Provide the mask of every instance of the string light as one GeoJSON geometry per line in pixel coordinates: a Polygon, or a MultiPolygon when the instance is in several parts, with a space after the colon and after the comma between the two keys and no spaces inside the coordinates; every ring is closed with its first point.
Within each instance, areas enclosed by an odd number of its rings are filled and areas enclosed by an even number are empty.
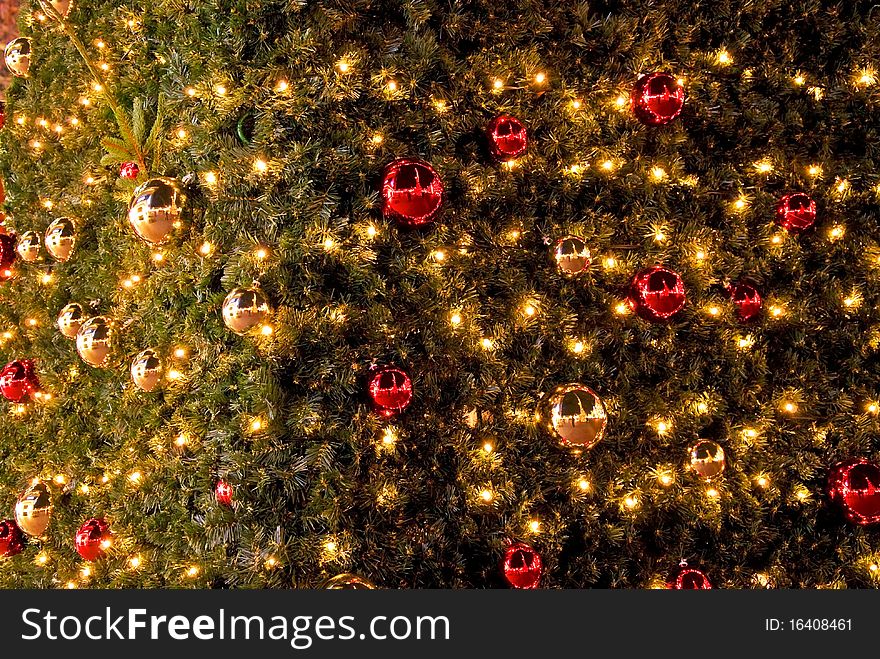
{"type": "Polygon", "coordinates": [[[829,231],[829,239],[833,241],[840,240],[845,234],[845,227],[839,224],[832,227],[829,231]]]}
{"type": "Polygon", "coordinates": [[[490,338],[486,337],[486,338],[481,339],[481,347],[485,350],[492,350],[494,347],[494,341],[490,338]]]}
{"type": "Polygon", "coordinates": [[[790,401],[786,401],[782,404],[782,408],[786,413],[791,414],[797,412],[797,406],[794,402],[790,401]]]}
{"type": "Polygon", "coordinates": [[[626,315],[630,313],[630,308],[628,304],[624,302],[618,302],[614,307],[614,312],[618,315],[626,315]]]}
{"type": "Polygon", "coordinates": [[[573,99],[570,103],[571,108],[574,110],[580,110],[582,107],[582,101],[579,99],[573,99]]]}
{"type": "Polygon", "coordinates": [[[397,441],[398,437],[396,429],[392,425],[385,428],[382,438],[382,443],[387,446],[393,446],[397,441]]]}
{"type": "Polygon", "coordinates": [[[181,448],[187,445],[188,441],[188,436],[184,433],[180,433],[177,437],[174,442],[176,446],[181,448]]]}
{"type": "Polygon", "coordinates": [[[136,485],[140,483],[142,479],[142,473],[139,471],[134,471],[128,475],[128,480],[132,483],[136,485]]]}
{"type": "Polygon", "coordinates": [[[351,68],[349,62],[344,59],[342,59],[337,62],[337,68],[339,72],[344,74],[349,72],[351,68]]]}
{"type": "Polygon", "coordinates": [[[186,576],[190,578],[194,578],[198,576],[200,572],[200,568],[194,565],[189,567],[186,571],[186,576]]]}
{"type": "Polygon", "coordinates": [[[590,483],[586,478],[581,478],[577,481],[576,486],[580,491],[585,492],[589,491],[591,487],[590,483]]]}
{"type": "Polygon", "coordinates": [[[504,86],[504,82],[503,80],[499,78],[495,78],[492,84],[494,89],[500,91],[504,86]]]}
{"type": "Polygon", "coordinates": [[[264,260],[268,257],[269,253],[266,248],[261,246],[257,248],[254,252],[254,256],[259,260],[264,260]]]}
{"type": "Polygon", "coordinates": [[[138,569],[142,563],[142,559],[139,555],[135,555],[128,559],[128,564],[131,569],[138,569]]]}
{"type": "Polygon", "coordinates": [[[792,80],[795,85],[798,86],[802,86],[805,84],[806,80],[804,75],[799,73],[794,76],[792,80]]]}
{"type": "Polygon", "coordinates": [[[226,95],[228,90],[227,90],[226,86],[222,84],[217,84],[214,88],[215,93],[219,96],[224,96],[226,95]]]}
{"type": "Polygon", "coordinates": [[[769,173],[773,171],[773,165],[771,161],[764,159],[755,163],[755,169],[760,173],[765,174],[769,173]]]}
{"type": "Polygon", "coordinates": [[[42,566],[46,565],[49,559],[48,555],[44,552],[40,552],[35,558],[36,565],[42,566]]]}
{"type": "Polygon", "coordinates": [[[479,495],[482,500],[486,503],[492,502],[494,498],[494,495],[492,491],[488,489],[483,489],[479,495]]]}
{"type": "Polygon", "coordinates": [[[727,65],[732,64],[732,57],[726,49],[722,49],[717,52],[716,57],[717,63],[723,65],[727,65]]]}
{"type": "Polygon", "coordinates": [[[209,186],[215,186],[218,182],[218,176],[216,172],[212,171],[209,171],[204,173],[204,179],[205,183],[209,186]]]}
{"type": "Polygon", "coordinates": [[[857,80],[859,84],[865,86],[869,86],[873,85],[877,83],[877,75],[875,71],[871,68],[865,68],[859,72],[857,80]]]}
{"type": "Polygon", "coordinates": [[[197,92],[195,88],[191,87],[187,87],[184,91],[187,96],[191,97],[195,97],[197,92]]]}
{"type": "Polygon", "coordinates": [[[536,84],[541,85],[545,83],[546,81],[546,74],[542,72],[538,72],[535,76],[534,79],[536,84]]]}
{"type": "Polygon", "coordinates": [[[533,519],[529,521],[528,528],[531,533],[539,533],[541,530],[541,521],[533,519]]]}
{"type": "Polygon", "coordinates": [[[258,173],[263,174],[268,171],[268,163],[264,159],[260,158],[255,158],[253,165],[253,169],[258,173]]]}
{"type": "Polygon", "coordinates": [[[384,139],[382,135],[377,133],[373,135],[372,134],[371,141],[374,145],[381,145],[384,139]]]}
{"type": "Polygon", "coordinates": [[[272,326],[268,324],[263,324],[260,329],[261,336],[267,337],[273,334],[274,330],[272,326]]]}
{"type": "Polygon", "coordinates": [[[457,312],[453,312],[450,317],[450,322],[454,327],[460,325],[462,321],[462,316],[457,312]]]}
{"type": "Polygon", "coordinates": [[[623,110],[627,108],[628,102],[629,99],[625,96],[621,94],[615,98],[614,103],[615,107],[619,110],[623,110]]]}
{"type": "Polygon", "coordinates": [[[390,80],[386,83],[386,87],[388,91],[392,93],[397,91],[398,89],[398,85],[396,81],[394,80],[390,80]]]}
{"type": "Polygon", "coordinates": [[[249,426],[251,432],[257,432],[261,431],[264,427],[264,421],[259,417],[255,417],[257,418],[252,419],[249,426]]]}
{"type": "Polygon", "coordinates": [[[651,175],[654,180],[658,182],[663,180],[667,176],[665,169],[659,166],[654,166],[651,170],[651,175]]]}
{"type": "Polygon", "coordinates": [[[631,510],[636,508],[639,504],[639,498],[635,495],[629,495],[623,500],[624,504],[627,508],[631,510]]]}
{"type": "Polygon", "coordinates": [[[814,164],[807,166],[807,174],[811,177],[815,178],[821,176],[823,172],[823,168],[820,165],[814,164]]]}
{"type": "Polygon", "coordinates": [[[446,255],[445,251],[437,249],[432,254],[433,259],[438,262],[442,262],[446,259],[446,255]]]}

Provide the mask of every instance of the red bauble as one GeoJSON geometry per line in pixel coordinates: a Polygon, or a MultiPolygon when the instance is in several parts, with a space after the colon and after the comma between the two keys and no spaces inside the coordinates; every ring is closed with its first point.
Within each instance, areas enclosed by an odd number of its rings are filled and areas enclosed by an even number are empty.
{"type": "Polygon", "coordinates": [[[776,213],[776,220],[783,228],[792,233],[802,232],[810,228],[816,220],[817,214],[815,202],[807,194],[799,192],[785,195],[778,201],[776,213]]]}
{"type": "Polygon", "coordinates": [[[670,575],[667,581],[667,589],[686,590],[690,589],[703,590],[712,589],[712,585],[704,572],[698,569],[690,567],[683,560],[670,575]]]}
{"type": "Polygon", "coordinates": [[[230,484],[222,480],[218,480],[215,487],[215,493],[216,501],[221,505],[231,507],[232,505],[233,489],[230,484]]]}
{"type": "Polygon", "coordinates": [[[106,521],[102,518],[91,518],[81,525],[75,536],[75,545],[77,553],[83,558],[88,561],[94,561],[103,556],[111,541],[112,534],[106,521]]]}
{"type": "Polygon", "coordinates": [[[375,409],[381,416],[390,417],[404,410],[411,402],[413,391],[412,381],[404,371],[394,367],[384,367],[373,372],[368,387],[368,391],[375,409]]]}
{"type": "Polygon", "coordinates": [[[11,268],[15,261],[17,256],[16,247],[16,240],[15,236],[4,232],[0,234],[0,281],[5,281],[11,278],[13,273],[11,268]]]}
{"type": "Polygon", "coordinates": [[[0,557],[10,557],[19,553],[23,550],[25,539],[21,531],[15,522],[10,519],[0,521],[0,557]]]}
{"type": "Polygon", "coordinates": [[[383,210],[385,217],[405,226],[419,226],[432,222],[439,214],[443,203],[444,187],[437,173],[429,163],[417,159],[403,158],[392,162],[385,167],[382,184],[383,210]]]}
{"type": "Polygon", "coordinates": [[[541,556],[530,546],[521,542],[516,542],[506,548],[501,568],[504,578],[511,587],[519,589],[534,589],[538,587],[543,570],[541,556]]]}
{"type": "Polygon", "coordinates": [[[2,129],[5,124],[5,112],[6,106],[4,101],[0,101],[0,129],[2,129]]]}
{"type": "Polygon", "coordinates": [[[521,121],[514,117],[507,115],[501,115],[492,120],[488,125],[486,129],[490,150],[494,158],[503,162],[518,158],[526,152],[528,145],[528,136],[526,127],[521,121]]]}
{"type": "Polygon", "coordinates": [[[120,177],[127,179],[135,179],[139,176],[140,170],[138,164],[134,162],[124,162],[120,167],[120,177]]]}
{"type": "Polygon", "coordinates": [[[829,474],[827,484],[827,492],[830,499],[841,507],[847,519],[859,525],[868,525],[880,522],[880,466],[864,458],[844,460],[833,466],[829,474]]]}
{"type": "Polygon", "coordinates": [[[647,125],[656,126],[667,124],[678,117],[683,107],[685,96],[684,90],[675,77],[667,73],[661,72],[655,72],[640,77],[633,90],[631,98],[632,109],[638,120],[647,125]]]}
{"type": "Polygon", "coordinates": [[[25,359],[23,360],[16,360],[7,364],[0,372],[0,392],[6,399],[16,403],[24,401],[40,390],[40,384],[32,360],[25,359]]]}
{"type": "Polygon", "coordinates": [[[736,315],[739,320],[743,322],[747,322],[755,318],[760,314],[763,304],[761,295],[754,285],[744,281],[729,285],[728,289],[732,301],[736,308],[736,315]]]}
{"type": "Polygon", "coordinates": [[[686,295],[683,281],[679,274],[662,266],[654,266],[637,273],[631,282],[628,300],[630,306],[640,317],[653,321],[665,321],[677,313],[684,307],[686,300],[686,295]]]}

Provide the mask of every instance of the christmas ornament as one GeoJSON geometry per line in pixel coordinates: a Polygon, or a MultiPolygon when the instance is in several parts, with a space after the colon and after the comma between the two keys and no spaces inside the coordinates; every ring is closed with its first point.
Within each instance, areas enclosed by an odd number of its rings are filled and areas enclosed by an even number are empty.
{"type": "Polygon", "coordinates": [[[382,192],[383,200],[383,213],[386,218],[394,220],[404,226],[420,226],[434,221],[443,206],[444,187],[437,173],[429,163],[417,159],[403,158],[392,162],[385,167],[383,174],[382,192]]]}
{"type": "Polygon", "coordinates": [[[153,244],[160,244],[168,241],[186,206],[187,199],[182,184],[177,178],[159,177],[148,180],[136,189],[129,205],[128,218],[131,225],[137,235],[147,242],[153,244]]]}
{"type": "Polygon", "coordinates": [[[607,422],[607,414],[604,404],[596,392],[585,385],[574,383],[557,387],[544,401],[545,410],[541,416],[548,420],[547,428],[557,441],[564,447],[590,449],[603,439],[607,422]]]}
{"type": "Polygon", "coordinates": [[[792,233],[803,232],[812,226],[816,220],[817,214],[815,202],[807,194],[799,192],[785,195],[778,201],[776,212],[776,220],[783,228],[792,233]]]}
{"type": "Polygon", "coordinates": [[[24,401],[40,390],[40,384],[35,370],[33,361],[29,359],[11,361],[0,372],[0,392],[7,400],[17,403],[24,401]]]}
{"type": "Polygon", "coordinates": [[[50,522],[52,513],[52,506],[49,488],[45,482],[38,481],[26,490],[19,498],[15,507],[15,520],[19,528],[30,536],[39,537],[44,534],[50,522]]]}
{"type": "Polygon", "coordinates": [[[725,454],[723,448],[716,442],[709,440],[699,440],[688,449],[691,469],[698,475],[703,478],[709,480],[719,475],[724,471],[726,464],[725,454]]]}
{"type": "Polygon", "coordinates": [[[127,179],[135,179],[138,177],[140,170],[138,164],[134,162],[124,162],[120,167],[120,177],[127,179]]]}
{"type": "Polygon", "coordinates": [[[86,319],[85,313],[81,305],[77,303],[69,303],[60,311],[56,321],[57,326],[62,335],[70,339],[75,339],[79,330],[86,319]]]}
{"type": "Polygon", "coordinates": [[[137,387],[146,392],[150,392],[154,390],[159,383],[163,372],[163,365],[157,351],[153,349],[146,349],[137,355],[131,364],[130,371],[132,380],[137,387]]]}
{"type": "Polygon", "coordinates": [[[61,262],[66,262],[70,257],[76,244],[75,224],[68,218],[58,218],[51,223],[47,229],[45,236],[45,245],[47,250],[54,259],[61,262]]]}
{"type": "Polygon", "coordinates": [[[703,590],[712,588],[711,584],[705,573],[698,569],[689,567],[686,561],[681,561],[678,567],[672,571],[667,581],[667,588],[681,590],[694,589],[703,590]]]}
{"type": "Polygon", "coordinates": [[[543,570],[541,556],[530,546],[521,542],[517,542],[508,546],[505,551],[501,567],[504,578],[511,587],[519,589],[534,589],[538,587],[543,570]]]}
{"type": "Polygon", "coordinates": [[[22,234],[17,241],[16,250],[19,256],[26,262],[34,262],[39,259],[42,241],[40,235],[34,231],[27,231],[22,234]]]}
{"type": "Polygon", "coordinates": [[[78,354],[88,364],[95,367],[107,366],[115,339],[115,331],[112,321],[103,315],[87,319],[81,326],[76,336],[76,346],[78,354]]]}
{"type": "Polygon", "coordinates": [[[880,523],[880,465],[863,458],[845,460],[834,465],[830,471],[827,482],[827,492],[830,499],[842,509],[847,519],[855,524],[866,525],[880,523]]]}
{"type": "Polygon", "coordinates": [[[5,124],[5,119],[6,117],[5,112],[6,106],[4,101],[0,100],[0,129],[2,129],[5,124]]]}
{"type": "Polygon", "coordinates": [[[7,519],[0,521],[0,557],[10,557],[20,553],[23,549],[25,541],[24,536],[19,528],[13,520],[7,519]]]}
{"type": "Polygon", "coordinates": [[[5,48],[5,62],[8,69],[14,76],[21,77],[28,77],[30,64],[31,46],[31,40],[26,37],[19,37],[9,42],[5,48]]]}
{"type": "Polygon", "coordinates": [[[231,507],[232,505],[233,489],[230,484],[222,480],[218,480],[215,487],[215,497],[217,502],[221,505],[231,507]]]}
{"type": "Polygon", "coordinates": [[[11,269],[16,257],[16,237],[3,232],[0,236],[0,281],[7,281],[13,274],[11,269]]]}
{"type": "Polygon", "coordinates": [[[368,387],[369,396],[373,403],[374,408],[382,417],[391,417],[407,408],[411,401],[413,392],[412,382],[409,376],[399,368],[391,367],[384,367],[373,371],[368,387]]]}
{"type": "Polygon", "coordinates": [[[267,297],[257,285],[251,288],[236,288],[228,294],[222,305],[222,315],[224,323],[229,329],[238,334],[244,334],[267,319],[271,309],[267,297]]]}
{"type": "Polygon", "coordinates": [[[106,521],[102,518],[91,518],[82,524],[75,535],[75,547],[78,554],[84,559],[91,562],[103,556],[112,543],[112,534],[106,521]]]}
{"type": "Polygon", "coordinates": [[[636,118],[644,124],[652,126],[658,126],[670,123],[679,115],[683,107],[685,96],[684,90],[676,78],[666,72],[655,72],[639,78],[632,92],[631,105],[636,118]]]}
{"type": "Polygon", "coordinates": [[[636,274],[631,283],[628,300],[629,306],[642,318],[652,321],[664,321],[677,313],[684,307],[686,299],[684,284],[679,274],[662,266],[653,266],[636,274]]]}
{"type": "Polygon", "coordinates": [[[755,286],[747,282],[738,282],[729,286],[728,289],[736,309],[736,315],[739,320],[743,322],[747,322],[753,320],[760,314],[763,305],[762,298],[755,286]]]}
{"type": "Polygon", "coordinates": [[[562,273],[566,275],[575,275],[584,271],[590,267],[591,263],[591,254],[585,242],[580,238],[573,236],[567,236],[557,241],[554,248],[554,256],[557,266],[562,273]]]}
{"type": "Polygon", "coordinates": [[[370,581],[363,577],[349,573],[342,573],[326,580],[321,584],[321,589],[340,590],[367,590],[376,589],[376,586],[370,581]]]}
{"type": "Polygon", "coordinates": [[[492,156],[497,160],[503,162],[513,160],[521,156],[526,152],[528,145],[528,137],[526,128],[523,123],[516,118],[508,115],[501,115],[492,120],[486,128],[486,132],[492,156]]]}
{"type": "Polygon", "coordinates": [[[63,18],[67,17],[73,4],[72,0],[39,0],[41,6],[46,13],[52,16],[47,7],[49,5],[63,18]]]}

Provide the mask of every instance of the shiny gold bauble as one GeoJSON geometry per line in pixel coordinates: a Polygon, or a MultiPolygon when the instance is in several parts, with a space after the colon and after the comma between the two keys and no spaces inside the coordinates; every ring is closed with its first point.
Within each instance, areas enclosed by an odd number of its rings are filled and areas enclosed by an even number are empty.
{"type": "Polygon", "coordinates": [[[225,299],[222,306],[222,314],[225,325],[234,332],[241,334],[245,333],[266,320],[271,310],[267,298],[260,288],[237,288],[230,292],[225,299]]]}
{"type": "Polygon", "coordinates": [[[163,370],[163,365],[157,351],[153,349],[146,349],[137,355],[133,361],[130,369],[132,380],[137,387],[146,392],[152,392],[160,382],[163,370]]]}
{"type": "Polygon", "coordinates": [[[690,466],[696,474],[705,479],[709,480],[719,475],[724,471],[726,463],[725,453],[722,447],[716,442],[709,440],[699,440],[689,448],[689,452],[690,466]]]}
{"type": "Polygon", "coordinates": [[[573,236],[568,236],[559,240],[555,245],[553,254],[559,271],[566,275],[572,276],[580,273],[588,269],[591,264],[591,253],[585,242],[581,238],[573,236]]]}
{"type": "Polygon", "coordinates": [[[19,37],[9,42],[5,48],[5,63],[8,69],[14,76],[21,77],[28,77],[30,64],[31,50],[31,40],[26,37],[19,37]]]}
{"type": "Polygon", "coordinates": [[[59,311],[57,319],[57,326],[60,332],[66,337],[71,339],[75,339],[80,328],[87,318],[81,305],[77,303],[70,303],[59,311]]]}
{"type": "Polygon", "coordinates": [[[21,259],[27,262],[34,262],[39,259],[42,241],[39,234],[34,231],[27,231],[20,235],[17,241],[16,249],[18,254],[21,259]]]}
{"type": "Polygon", "coordinates": [[[108,365],[115,340],[115,331],[112,320],[103,316],[98,316],[89,319],[82,324],[76,336],[76,348],[81,358],[88,364],[95,367],[100,367],[108,365]]]}
{"type": "Polygon", "coordinates": [[[166,243],[172,236],[173,231],[180,221],[187,200],[182,184],[177,178],[157,177],[147,181],[136,189],[129,205],[128,219],[137,236],[152,244],[166,243]]]}
{"type": "Polygon", "coordinates": [[[328,579],[321,585],[321,589],[337,589],[360,590],[367,590],[376,589],[375,585],[367,579],[351,573],[343,573],[328,579]]]}
{"type": "Polygon", "coordinates": [[[15,506],[15,517],[17,525],[27,534],[34,537],[39,537],[44,534],[50,522],[52,511],[51,495],[48,485],[44,482],[40,481],[28,488],[19,498],[15,506]]]}
{"type": "Polygon", "coordinates": [[[604,404],[596,392],[585,385],[574,383],[558,387],[546,398],[544,412],[547,428],[560,444],[566,447],[584,449],[592,448],[603,438],[607,423],[607,414],[604,404]]]}
{"type": "Polygon", "coordinates": [[[47,229],[45,236],[45,245],[49,253],[55,260],[63,262],[69,259],[74,249],[76,240],[75,224],[68,218],[58,218],[51,223],[47,229]]]}

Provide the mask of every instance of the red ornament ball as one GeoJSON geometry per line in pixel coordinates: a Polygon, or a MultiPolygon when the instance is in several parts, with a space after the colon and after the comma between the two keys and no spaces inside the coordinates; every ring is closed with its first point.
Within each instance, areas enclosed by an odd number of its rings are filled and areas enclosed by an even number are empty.
{"type": "Polygon", "coordinates": [[[0,101],[0,129],[2,129],[5,124],[6,112],[5,113],[6,107],[5,102],[0,101]]]}
{"type": "Polygon", "coordinates": [[[91,518],[81,525],[75,536],[75,547],[78,554],[84,559],[88,561],[94,561],[103,556],[112,541],[112,534],[106,521],[102,518],[91,518]]]}
{"type": "Polygon", "coordinates": [[[784,229],[792,233],[798,233],[807,230],[815,223],[817,215],[816,205],[810,196],[804,193],[799,192],[785,195],[778,201],[776,213],[776,220],[784,229]]]}
{"type": "Polygon", "coordinates": [[[375,409],[381,416],[388,417],[393,416],[407,408],[411,401],[413,392],[412,382],[409,376],[399,368],[393,367],[384,367],[375,371],[371,377],[368,388],[369,395],[375,409]]]}
{"type": "Polygon", "coordinates": [[[668,73],[662,72],[656,72],[642,76],[638,79],[632,93],[631,100],[632,108],[636,118],[644,124],[652,126],[658,126],[667,124],[674,120],[680,114],[684,104],[685,96],[684,90],[675,77],[668,73]]]}
{"type": "Polygon", "coordinates": [[[538,587],[543,570],[541,556],[530,546],[521,542],[517,542],[508,546],[505,551],[501,567],[504,578],[511,587],[519,589],[534,589],[538,587]]]}
{"type": "Polygon", "coordinates": [[[526,152],[528,145],[528,136],[526,126],[515,117],[507,115],[501,115],[492,120],[487,126],[486,131],[492,156],[498,161],[505,162],[518,158],[526,152]]]}
{"type": "Polygon", "coordinates": [[[16,249],[17,245],[15,236],[4,232],[0,234],[0,281],[5,281],[11,278],[13,274],[12,267],[16,259],[17,252],[16,249]]]}
{"type": "Polygon", "coordinates": [[[386,218],[393,220],[404,226],[420,226],[434,221],[442,208],[444,192],[444,187],[439,176],[430,164],[419,159],[403,158],[392,162],[385,167],[382,184],[383,212],[386,218]]]}
{"type": "Polygon", "coordinates": [[[232,507],[233,488],[230,484],[222,480],[216,482],[215,493],[216,501],[221,505],[229,507],[232,507]]]}
{"type": "Polygon", "coordinates": [[[632,310],[644,319],[652,321],[665,321],[677,313],[685,306],[686,296],[683,280],[678,273],[662,266],[653,266],[636,274],[631,283],[629,293],[628,302],[632,310]]]}
{"type": "Polygon", "coordinates": [[[138,164],[134,162],[129,162],[121,163],[120,170],[120,177],[127,179],[135,179],[139,176],[140,170],[138,164]]]}
{"type": "Polygon", "coordinates": [[[856,524],[865,526],[880,522],[880,465],[863,458],[844,460],[833,466],[828,476],[827,491],[829,498],[842,509],[847,519],[856,524]]]}
{"type": "Polygon", "coordinates": [[[667,589],[686,590],[692,589],[699,590],[713,589],[711,583],[704,572],[696,568],[689,567],[687,563],[683,561],[679,565],[670,575],[667,581],[667,589]]]}
{"type": "Polygon", "coordinates": [[[755,286],[747,282],[738,282],[729,286],[728,290],[736,310],[735,312],[738,319],[743,322],[751,321],[759,315],[762,309],[763,304],[762,297],[755,286]]]}
{"type": "Polygon", "coordinates": [[[16,360],[7,364],[0,372],[0,392],[9,401],[17,403],[24,401],[40,390],[40,384],[32,360],[25,359],[23,360],[16,360]]]}
{"type": "Polygon", "coordinates": [[[0,520],[0,557],[10,557],[20,553],[23,549],[25,542],[25,537],[13,519],[0,520]]]}

